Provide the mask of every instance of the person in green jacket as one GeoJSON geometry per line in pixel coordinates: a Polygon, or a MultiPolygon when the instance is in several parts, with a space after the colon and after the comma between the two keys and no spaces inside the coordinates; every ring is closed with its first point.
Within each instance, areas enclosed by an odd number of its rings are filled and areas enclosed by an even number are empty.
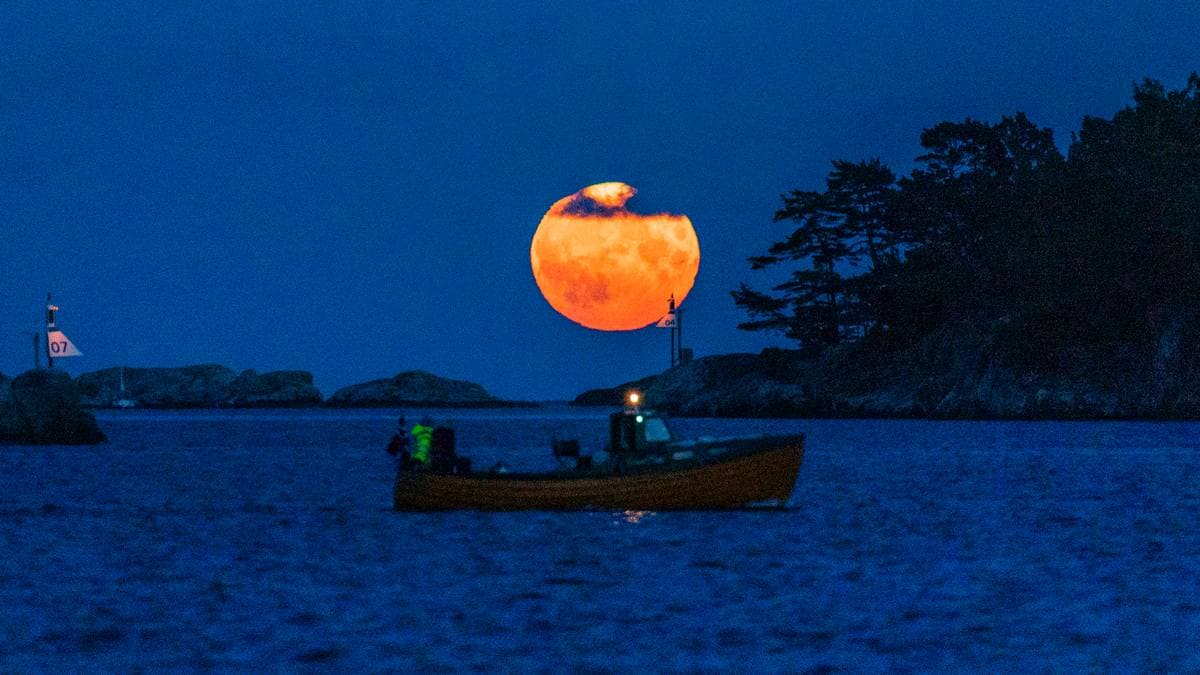
{"type": "Polygon", "coordinates": [[[432,421],[427,418],[424,418],[413,427],[411,433],[415,441],[415,450],[412,456],[414,462],[423,467],[429,467],[430,463],[430,453],[432,445],[433,427],[432,421]]]}

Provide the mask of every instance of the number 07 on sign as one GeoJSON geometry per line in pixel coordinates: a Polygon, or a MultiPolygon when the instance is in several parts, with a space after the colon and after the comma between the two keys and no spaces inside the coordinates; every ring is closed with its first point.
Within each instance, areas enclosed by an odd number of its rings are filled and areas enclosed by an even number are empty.
{"type": "Polygon", "coordinates": [[[52,303],[50,294],[47,294],[46,323],[47,354],[52,368],[52,359],[79,356],[83,355],[57,327],[57,313],[60,308],[52,303]]]}
{"type": "Polygon", "coordinates": [[[81,356],[82,352],[78,350],[68,338],[61,331],[53,330],[47,332],[47,353],[53,358],[59,358],[81,356]]]}

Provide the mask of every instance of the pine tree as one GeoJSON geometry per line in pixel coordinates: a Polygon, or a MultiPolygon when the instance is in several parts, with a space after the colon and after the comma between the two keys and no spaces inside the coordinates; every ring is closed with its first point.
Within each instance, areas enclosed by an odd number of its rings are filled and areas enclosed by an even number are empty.
{"type": "Polygon", "coordinates": [[[845,195],[796,190],[782,197],[784,205],[775,215],[775,222],[790,221],[798,225],[786,239],[771,245],[767,255],[749,258],[752,269],[762,269],[786,261],[806,263],[805,267],[792,271],[788,280],[771,289],[779,295],[771,295],[755,291],[743,284],[733,295],[736,304],[748,312],[753,319],[738,326],[746,330],[775,330],[798,342],[803,350],[816,353],[840,341],[845,318],[853,314],[848,308],[852,301],[845,293],[845,281],[838,270],[839,264],[856,258],[852,230],[848,229],[846,211],[848,201],[845,195]]]}

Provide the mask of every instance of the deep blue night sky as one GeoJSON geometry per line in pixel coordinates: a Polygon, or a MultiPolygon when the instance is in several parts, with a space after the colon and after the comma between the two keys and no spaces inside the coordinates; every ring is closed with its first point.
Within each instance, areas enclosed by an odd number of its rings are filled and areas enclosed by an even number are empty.
{"type": "Polygon", "coordinates": [[[117,3],[60,5],[19,1],[0,8],[0,372],[27,369],[31,350],[23,331],[37,327],[46,290],[54,291],[64,329],[86,355],[63,364],[74,373],[125,363],[148,366],[214,362],[237,368],[312,370],[322,391],[412,368],[478,381],[502,397],[560,398],[663,368],[667,358],[666,336],[653,329],[621,334],[590,331],[561,318],[541,297],[531,275],[527,249],[539,219],[552,202],[591,183],[620,179],[639,188],[635,210],[685,212],[694,222],[702,248],[700,272],[688,308],[687,340],[698,355],[759,349],[777,340],[740,332],[729,292],[740,280],[758,281],[744,261],[787,230],[770,222],[781,192],[795,187],[818,188],[832,158],[880,157],[901,172],[910,169],[920,129],[942,120],[1026,112],[1066,144],[1084,114],[1109,115],[1127,103],[1133,82],[1149,75],[1177,88],[1200,63],[1200,6],[1193,1],[1109,8],[1097,3],[929,2],[881,13],[874,2],[785,3],[403,3],[299,9],[292,3],[117,3]]]}

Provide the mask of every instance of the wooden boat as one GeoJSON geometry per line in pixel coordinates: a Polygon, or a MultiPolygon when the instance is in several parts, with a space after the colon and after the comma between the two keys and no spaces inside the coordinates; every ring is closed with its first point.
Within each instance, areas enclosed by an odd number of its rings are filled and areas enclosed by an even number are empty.
{"type": "Polygon", "coordinates": [[[394,509],[403,510],[475,509],[480,510],[559,510],[592,508],[646,510],[710,509],[784,505],[790,497],[803,456],[804,435],[732,439],[705,439],[681,442],[671,440],[665,420],[652,412],[633,409],[613,414],[610,419],[609,461],[592,466],[590,461],[578,461],[575,468],[545,473],[524,473],[399,471],[394,489],[394,509]]]}

